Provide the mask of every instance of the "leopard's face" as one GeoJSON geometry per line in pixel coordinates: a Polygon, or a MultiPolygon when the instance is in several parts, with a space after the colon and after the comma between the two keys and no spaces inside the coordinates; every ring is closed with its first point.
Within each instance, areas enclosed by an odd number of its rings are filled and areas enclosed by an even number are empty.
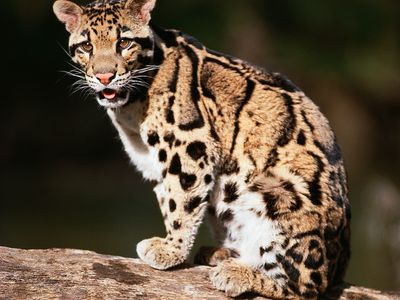
{"type": "Polygon", "coordinates": [[[149,13],[154,5],[154,0],[142,1],[138,0],[97,2],[85,7],[81,7],[69,1],[59,0],[54,3],[54,10],[58,18],[65,23],[70,34],[69,45],[71,58],[80,67],[76,74],[80,79],[77,83],[78,88],[89,88],[92,93],[96,95],[97,103],[106,108],[115,108],[125,105],[129,100],[131,94],[146,84],[146,72],[152,68],[151,64],[154,48],[152,34],[148,25],[149,13]],[[148,6],[149,2],[153,2],[153,6],[148,6]]]}

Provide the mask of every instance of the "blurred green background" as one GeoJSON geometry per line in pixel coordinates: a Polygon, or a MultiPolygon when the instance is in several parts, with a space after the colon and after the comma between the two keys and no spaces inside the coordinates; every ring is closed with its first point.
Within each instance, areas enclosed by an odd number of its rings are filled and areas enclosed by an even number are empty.
{"type": "MultiPolygon", "coordinates": [[[[160,26],[178,28],[195,36],[209,47],[241,57],[272,70],[284,73],[302,88],[321,108],[331,121],[343,150],[350,179],[350,194],[353,210],[353,255],[347,277],[347,281],[381,289],[400,289],[400,20],[400,2],[396,0],[370,0],[328,1],[217,0],[160,0],[153,18],[160,26]]],[[[67,46],[67,34],[51,12],[52,0],[1,0],[2,37],[1,42],[2,86],[0,116],[0,245],[25,248],[65,247],[90,249],[98,252],[128,256],[135,256],[135,244],[143,238],[163,234],[162,219],[150,187],[129,164],[120,142],[105,113],[92,99],[71,93],[70,86],[73,81],[59,71],[69,69],[68,58],[61,48],[67,46]]],[[[209,243],[208,230],[203,227],[198,242],[209,243]]]]}

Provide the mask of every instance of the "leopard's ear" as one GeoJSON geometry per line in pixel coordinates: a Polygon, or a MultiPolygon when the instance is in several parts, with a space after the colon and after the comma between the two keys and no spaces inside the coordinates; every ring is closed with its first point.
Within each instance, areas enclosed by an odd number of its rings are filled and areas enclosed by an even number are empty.
{"type": "Polygon", "coordinates": [[[150,21],[151,17],[151,13],[155,6],[156,2],[156,0],[128,0],[125,5],[125,7],[134,19],[138,21],[144,25],[147,25],[150,21]]]}
{"type": "Polygon", "coordinates": [[[55,14],[60,21],[66,25],[66,27],[67,31],[71,33],[78,28],[80,24],[81,18],[83,12],[82,8],[78,5],[70,1],[66,0],[57,0],[53,5],[53,10],[55,14]]]}

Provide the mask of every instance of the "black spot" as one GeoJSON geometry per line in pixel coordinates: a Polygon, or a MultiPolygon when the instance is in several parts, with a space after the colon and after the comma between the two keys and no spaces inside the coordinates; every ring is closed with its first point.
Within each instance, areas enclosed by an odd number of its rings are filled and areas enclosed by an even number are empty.
{"type": "Polygon", "coordinates": [[[294,187],[293,183],[292,183],[288,181],[284,181],[282,184],[282,187],[286,190],[292,193],[295,191],[294,188],[294,187]]]}
{"type": "Polygon", "coordinates": [[[294,187],[293,183],[292,183],[288,181],[284,181],[282,185],[282,187],[293,195],[292,197],[293,197],[294,202],[291,202],[291,204],[289,208],[291,211],[295,211],[300,209],[302,207],[303,203],[296,191],[294,187]]]}
{"type": "Polygon", "coordinates": [[[174,113],[172,109],[167,109],[166,112],[166,119],[167,123],[172,124],[172,125],[175,124],[175,120],[174,113]]]}
{"type": "Polygon", "coordinates": [[[307,256],[306,260],[304,261],[304,265],[309,269],[317,269],[322,266],[323,262],[324,264],[324,259],[323,255],[322,250],[321,248],[318,248],[307,256]]]}
{"type": "Polygon", "coordinates": [[[322,283],[322,278],[320,273],[315,271],[311,273],[310,277],[313,282],[318,286],[320,286],[322,283]]]}
{"type": "Polygon", "coordinates": [[[174,221],[173,223],[173,227],[176,231],[177,230],[181,228],[181,222],[179,221],[174,221]]]}
{"type": "Polygon", "coordinates": [[[172,159],[170,165],[169,169],[169,173],[175,175],[179,175],[181,172],[181,162],[180,158],[178,154],[175,154],[172,159]]]}
{"type": "Polygon", "coordinates": [[[204,74],[201,78],[201,85],[203,96],[204,96],[213,100],[213,102],[216,102],[216,97],[213,93],[207,86],[207,80],[208,80],[210,76],[206,76],[204,74]]]}
{"type": "Polygon", "coordinates": [[[184,34],[186,35],[184,35],[186,42],[187,42],[191,45],[192,45],[198,49],[201,50],[205,47],[198,41],[198,40],[193,37],[189,35],[184,34]]]}
{"type": "Polygon", "coordinates": [[[278,153],[278,152],[277,148],[273,148],[270,152],[268,156],[268,158],[265,164],[264,171],[265,171],[270,168],[275,166],[279,160],[278,153]]]}
{"type": "Polygon", "coordinates": [[[130,28],[126,26],[122,26],[120,30],[121,30],[122,33],[124,33],[131,30],[130,29],[130,28]]]}
{"type": "Polygon", "coordinates": [[[300,131],[297,138],[297,142],[299,145],[303,145],[303,147],[306,143],[306,139],[307,141],[305,134],[303,130],[300,130],[300,131]]]}
{"type": "Polygon", "coordinates": [[[182,143],[178,138],[175,143],[175,147],[178,147],[182,145],[182,143]]]}
{"type": "Polygon", "coordinates": [[[318,295],[316,291],[314,290],[307,290],[306,292],[302,293],[302,296],[306,299],[313,299],[318,295]]]}
{"type": "Polygon", "coordinates": [[[288,247],[290,240],[287,236],[284,241],[281,246],[282,246],[282,248],[286,249],[288,247]]]}
{"type": "Polygon", "coordinates": [[[272,81],[267,83],[269,84],[268,85],[281,88],[288,92],[294,92],[299,91],[299,88],[295,85],[287,78],[283,75],[279,73],[273,73],[272,76],[272,81]]]}
{"type": "Polygon", "coordinates": [[[247,79],[246,84],[246,89],[244,99],[242,100],[235,113],[235,125],[230,152],[232,154],[236,144],[236,140],[239,132],[240,130],[240,115],[243,109],[247,103],[248,103],[252,96],[255,89],[255,82],[249,79],[247,79]]]}
{"type": "Polygon", "coordinates": [[[165,150],[163,149],[160,150],[158,156],[159,154],[159,161],[162,162],[166,162],[167,158],[167,154],[165,150]]]}
{"type": "Polygon", "coordinates": [[[203,162],[200,162],[199,165],[200,168],[203,169],[205,168],[203,167],[205,167],[203,162]]]}
{"type": "Polygon", "coordinates": [[[342,160],[342,157],[341,150],[335,138],[334,141],[330,141],[330,144],[326,146],[322,145],[319,141],[315,140],[314,143],[321,151],[323,153],[324,153],[330,164],[335,165],[342,160]]]}
{"type": "Polygon", "coordinates": [[[164,137],[164,141],[168,143],[170,148],[171,148],[175,140],[175,135],[172,133],[167,133],[164,137]]]}
{"type": "Polygon", "coordinates": [[[165,178],[167,174],[167,169],[164,169],[162,172],[162,177],[165,178]]]}
{"type": "Polygon", "coordinates": [[[188,131],[199,128],[203,127],[205,123],[200,110],[198,102],[200,99],[200,93],[198,88],[200,84],[199,82],[198,73],[199,59],[197,55],[192,48],[186,45],[182,45],[187,55],[191,61],[192,71],[191,90],[191,101],[193,101],[197,114],[196,119],[185,124],[180,124],[179,127],[181,130],[188,131]]]}
{"type": "Polygon", "coordinates": [[[310,251],[314,249],[319,247],[320,245],[320,244],[317,240],[313,239],[312,239],[309,244],[309,251],[310,251]]]}
{"type": "Polygon", "coordinates": [[[279,266],[275,263],[265,263],[264,266],[263,266],[266,271],[270,271],[271,270],[278,267],[279,266]]]}
{"type": "Polygon", "coordinates": [[[263,256],[265,252],[266,253],[271,252],[273,250],[274,246],[272,245],[271,245],[267,247],[261,247],[259,248],[260,252],[260,256],[263,256]]]}
{"type": "Polygon", "coordinates": [[[153,42],[149,37],[143,38],[135,37],[134,40],[136,43],[140,45],[143,50],[148,50],[153,48],[153,42]]]}
{"type": "Polygon", "coordinates": [[[296,125],[296,118],[294,112],[293,105],[293,101],[290,95],[283,93],[282,96],[284,100],[287,110],[288,115],[285,121],[284,122],[283,131],[281,135],[278,140],[277,145],[281,147],[287,145],[292,138],[296,125]]]}
{"type": "Polygon", "coordinates": [[[178,45],[177,37],[174,31],[165,30],[157,26],[152,22],[150,22],[150,26],[152,30],[156,33],[158,37],[160,37],[165,44],[167,48],[179,46],[178,45]]]}
{"type": "Polygon", "coordinates": [[[267,216],[269,217],[273,220],[277,218],[278,214],[277,204],[278,200],[277,196],[271,193],[267,192],[263,194],[263,199],[266,204],[267,216]]]}
{"type": "Polygon", "coordinates": [[[236,183],[232,182],[228,182],[225,186],[224,189],[224,193],[225,197],[223,201],[227,203],[230,203],[238,199],[239,195],[238,194],[238,189],[236,183]]]}
{"type": "MultiPolygon", "coordinates": [[[[287,288],[283,287],[282,290],[283,293],[286,298],[289,294],[289,292],[287,288]]],[[[275,277],[276,279],[276,276],[275,277]]]]}
{"type": "Polygon", "coordinates": [[[188,145],[186,150],[188,155],[194,160],[196,161],[200,159],[202,157],[206,155],[206,145],[202,142],[198,141],[194,141],[196,142],[193,142],[188,145]]]}
{"type": "Polygon", "coordinates": [[[207,195],[203,200],[203,202],[209,202],[211,197],[209,192],[207,195]]]}
{"type": "Polygon", "coordinates": [[[319,230],[318,229],[315,229],[308,231],[297,234],[293,237],[296,239],[301,239],[308,236],[316,236],[321,237],[321,234],[319,230]]]}
{"type": "Polygon", "coordinates": [[[307,284],[306,282],[305,287],[309,289],[314,289],[314,284],[308,283],[307,284]]]}
{"type": "Polygon", "coordinates": [[[301,114],[303,118],[303,120],[309,128],[311,132],[313,132],[315,128],[311,122],[309,120],[307,116],[305,111],[303,110],[302,109],[301,114]]]}
{"type": "Polygon", "coordinates": [[[281,264],[286,274],[292,282],[297,283],[299,279],[300,275],[300,274],[299,270],[294,267],[294,265],[287,260],[285,259],[284,258],[281,262],[281,264]]]}
{"type": "Polygon", "coordinates": [[[264,254],[272,251],[274,247],[273,246],[273,245],[268,246],[270,247],[261,247],[259,248],[260,254],[260,256],[263,256],[264,254]]]}
{"type": "MultiPolygon", "coordinates": [[[[180,65],[179,60],[181,59],[181,55],[179,55],[177,59],[175,61],[175,68],[173,72],[173,75],[168,85],[169,90],[173,93],[176,93],[178,80],[180,69],[180,65]]],[[[175,101],[176,97],[174,95],[169,98],[169,108],[171,109],[175,101]]]]}
{"type": "Polygon", "coordinates": [[[329,186],[331,193],[331,199],[337,203],[342,208],[344,200],[342,191],[340,187],[341,187],[341,183],[339,177],[339,176],[336,171],[331,171],[329,174],[329,186]]]}
{"type": "Polygon", "coordinates": [[[184,124],[180,124],[178,128],[184,131],[190,131],[194,129],[200,128],[204,126],[204,121],[201,116],[201,118],[195,120],[191,122],[184,124]]]}
{"type": "Polygon", "coordinates": [[[159,135],[155,132],[152,132],[148,133],[148,143],[150,146],[154,146],[160,142],[159,135]]]}
{"type": "Polygon", "coordinates": [[[228,222],[232,221],[234,216],[233,217],[233,213],[231,209],[227,209],[229,210],[224,211],[220,216],[221,221],[224,222],[228,222]]]}
{"type": "Polygon", "coordinates": [[[257,192],[261,189],[261,185],[259,183],[255,183],[249,187],[249,191],[253,192],[257,192]]]}
{"type": "Polygon", "coordinates": [[[202,201],[202,199],[198,196],[191,198],[187,204],[185,204],[184,209],[187,213],[191,213],[199,206],[202,201]]]}
{"type": "Polygon", "coordinates": [[[180,182],[182,189],[186,191],[187,190],[192,187],[195,183],[197,178],[196,175],[192,174],[183,173],[182,171],[179,176],[180,182]]]}
{"type": "MultiPolygon", "coordinates": [[[[169,107],[171,108],[173,106],[176,99],[177,98],[173,95],[169,98],[168,103],[169,107]]],[[[173,88],[170,87],[171,91],[173,88]]],[[[176,92],[176,90],[172,91],[175,92],[176,92]]]]}
{"type": "Polygon", "coordinates": [[[335,230],[334,228],[327,226],[324,231],[324,239],[327,240],[331,240],[335,239],[338,235],[338,230],[335,230]]]}
{"type": "MultiPolygon", "coordinates": [[[[239,173],[240,169],[238,163],[236,159],[226,159],[222,164],[222,174],[229,175],[235,174],[239,173]]],[[[215,157],[211,156],[211,162],[215,163],[215,157]]]]}
{"type": "Polygon", "coordinates": [[[207,185],[211,183],[212,181],[212,176],[209,174],[207,174],[206,176],[205,174],[204,181],[207,185]]]}
{"type": "Polygon", "coordinates": [[[138,54],[137,61],[142,65],[147,65],[151,63],[152,59],[153,58],[149,56],[139,55],[138,54]]]}
{"type": "Polygon", "coordinates": [[[273,276],[275,279],[281,279],[288,280],[288,278],[285,274],[279,273],[281,274],[277,274],[273,276]]]}
{"type": "Polygon", "coordinates": [[[169,206],[170,212],[174,212],[176,209],[176,202],[172,199],[170,199],[169,202],[169,206]]]}
{"type": "Polygon", "coordinates": [[[301,263],[303,259],[303,255],[302,254],[298,252],[292,247],[293,248],[288,249],[286,253],[286,255],[290,256],[293,260],[294,261],[297,263],[301,263]]]}
{"type": "Polygon", "coordinates": [[[313,179],[312,181],[308,183],[309,187],[310,197],[310,199],[313,204],[318,206],[322,204],[321,200],[322,196],[320,180],[321,175],[324,170],[324,165],[320,157],[313,153],[309,151],[307,153],[313,157],[315,161],[317,166],[317,170],[314,174],[313,179]]]}
{"type": "MultiPolygon", "coordinates": [[[[162,64],[164,60],[164,52],[161,47],[156,44],[154,48],[153,60],[153,64],[156,65],[162,65],[162,64]]],[[[156,74],[152,77],[152,82],[156,74]]],[[[155,70],[155,73],[158,73],[158,70],[155,70]]]]}
{"type": "Polygon", "coordinates": [[[288,286],[295,294],[299,295],[301,294],[297,283],[291,280],[288,282],[288,286]]]}

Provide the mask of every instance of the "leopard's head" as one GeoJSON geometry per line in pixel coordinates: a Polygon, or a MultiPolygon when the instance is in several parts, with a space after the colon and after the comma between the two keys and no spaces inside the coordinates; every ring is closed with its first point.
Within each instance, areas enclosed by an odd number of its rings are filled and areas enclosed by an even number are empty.
{"type": "Polygon", "coordinates": [[[86,6],[80,6],[68,0],[57,0],[52,7],[58,19],[66,25],[66,29],[70,33],[69,44],[69,49],[72,60],[79,66],[71,74],[79,77],[78,88],[87,88],[94,93],[99,104],[107,108],[115,108],[125,105],[129,100],[131,94],[146,84],[147,72],[157,67],[151,65],[154,52],[154,42],[152,32],[149,25],[151,12],[155,5],[155,0],[100,0],[86,6]]]}

